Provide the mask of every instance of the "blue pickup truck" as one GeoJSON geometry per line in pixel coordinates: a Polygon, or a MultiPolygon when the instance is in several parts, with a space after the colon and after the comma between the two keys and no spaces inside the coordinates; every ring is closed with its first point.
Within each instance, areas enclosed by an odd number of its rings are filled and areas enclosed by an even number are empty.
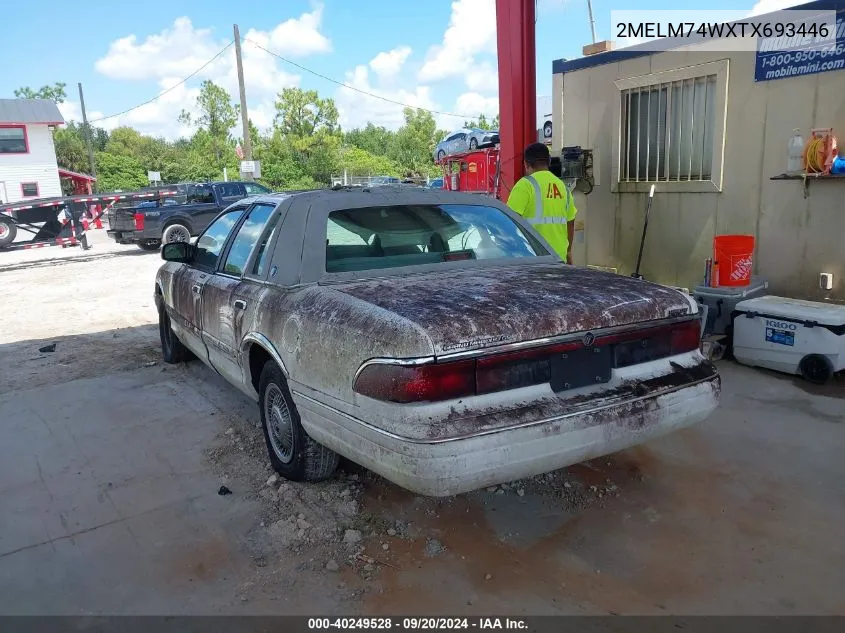
{"type": "Polygon", "coordinates": [[[108,215],[109,224],[108,235],[119,244],[136,244],[144,250],[158,250],[162,243],[186,241],[202,232],[220,211],[234,202],[247,197],[269,193],[269,189],[254,182],[230,181],[226,182],[184,183],[168,186],[167,190],[176,190],[175,196],[124,207],[116,207],[109,210],[108,215]]]}

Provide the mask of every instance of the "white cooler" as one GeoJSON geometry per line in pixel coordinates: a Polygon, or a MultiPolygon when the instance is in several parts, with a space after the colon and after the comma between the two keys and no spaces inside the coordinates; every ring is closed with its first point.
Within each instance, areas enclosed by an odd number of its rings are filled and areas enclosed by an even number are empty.
{"type": "Polygon", "coordinates": [[[736,360],[744,364],[802,376],[809,381],[819,384],[826,382],[834,373],[845,369],[845,305],[798,300],[770,295],[740,301],[736,304],[733,325],[733,353],[736,360]]]}

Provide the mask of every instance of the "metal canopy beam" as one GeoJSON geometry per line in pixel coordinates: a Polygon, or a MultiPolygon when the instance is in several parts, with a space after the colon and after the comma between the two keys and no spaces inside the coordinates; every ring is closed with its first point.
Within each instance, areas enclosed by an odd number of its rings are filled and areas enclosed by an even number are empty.
{"type": "Polygon", "coordinates": [[[497,42],[498,63],[501,167],[501,179],[504,186],[504,198],[523,174],[522,154],[527,144],[537,141],[536,106],[535,0],[496,0],[497,42]]]}

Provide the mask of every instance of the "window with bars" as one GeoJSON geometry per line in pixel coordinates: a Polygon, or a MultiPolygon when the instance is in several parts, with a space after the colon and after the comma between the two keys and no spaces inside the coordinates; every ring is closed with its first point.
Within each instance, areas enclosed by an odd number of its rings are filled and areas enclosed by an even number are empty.
{"type": "Polygon", "coordinates": [[[621,90],[621,132],[619,182],[689,182],[711,180],[716,133],[717,89],[717,73],[621,90]]]}

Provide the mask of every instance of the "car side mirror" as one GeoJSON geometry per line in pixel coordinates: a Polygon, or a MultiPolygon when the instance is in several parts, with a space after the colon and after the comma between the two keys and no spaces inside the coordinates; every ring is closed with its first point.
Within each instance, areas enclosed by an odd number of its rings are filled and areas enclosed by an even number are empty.
{"type": "Polygon", "coordinates": [[[188,263],[193,260],[195,251],[195,246],[187,242],[174,242],[164,244],[161,251],[163,260],[181,263],[188,263]]]}

